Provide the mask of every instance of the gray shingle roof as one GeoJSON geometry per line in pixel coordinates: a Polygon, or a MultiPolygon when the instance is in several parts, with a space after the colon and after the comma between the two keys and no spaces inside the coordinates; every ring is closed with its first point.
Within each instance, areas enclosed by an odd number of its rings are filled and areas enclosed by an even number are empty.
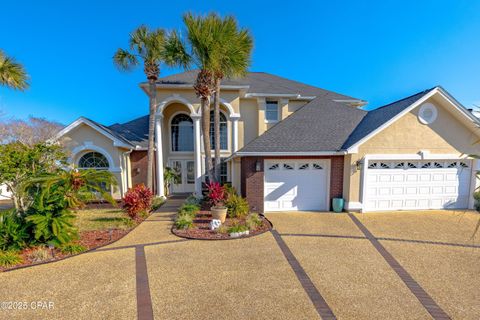
{"type": "MultiPolygon", "coordinates": [[[[360,100],[351,97],[316,87],[292,80],[271,74],[262,72],[249,72],[244,79],[226,79],[222,81],[222,85],[249,85],[248,93],[286,94],[299,94],[303,96],[323,96],[330,99],[355,100],[360,100]]],[[[192,70],[186,72],[175,74],[161,78],[156,82],[160,85],[164,84],[179,85],[190,85],[194,83],[198,70],[192,70]]]]}
{"type": "Polygon", "coordinates": [[[389,104],[370,111],[367,114],[345,142],[341,149],[347,149],[359,141],[378,128],[383,124],[391,119],[427,94],[435,88],[428,89],[389,104]]]}
{"type": "Polygon", "coordinates": [[[114,130],[111,129],[111,128],[104,125],[93,120],[87,118],[83,118],[91,122],[95,125],[99,127],[103,130],[110,134],[121,141],[128,145],[132,145],[131,140],[130,140],[119,134],[114,130]]]}
{"type": "Polygon", "coordinates": [[[238,152],[311,152],[334,151],[340,150],[344,142],[368,112],[351,107],[344,104],[327,99],[318,98],[305,105],[285,119],[274,126],[252,141],[238,152]]]}
{"type": "Polygon", "coordinates": [[[117,123],[107,127],[119,135],[133,144],[142,147],[148,147],[148,128],[149,124],[148,121],[150,116],[146,115],[122,124],[117,123]]]}

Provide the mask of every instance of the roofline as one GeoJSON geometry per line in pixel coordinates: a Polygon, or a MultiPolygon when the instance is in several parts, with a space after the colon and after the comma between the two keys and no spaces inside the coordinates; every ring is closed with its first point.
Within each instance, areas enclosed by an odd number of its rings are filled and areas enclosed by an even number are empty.
{"type": "MultiPolygon", "coordinates": [[[[193,84],[183,84],[185,83],[179,84],[170,83],[168,84],[160,83],[156,83],[156,87],[159,88],[184,88],[188,89],[193,88],[193,84]]],[[[223,89],[239,89],[239,90],[243,89],[247,90],[251,87],[248,85],[221,85],[220,88],[223,89]]],[[[143,88],[148,86],[149,82],[142,82],[138,85],[143,88]]]]}
{"type": "Polygon", "coordinates": [[[360,107],[364,106],[369,102],[364,100],[358,99],[334,99],[333,101],[341,103],[347,103],[353,105],[351,106],[360,107]]]}
{"type": "Polygon", "coordinates": [[[105,136],[113,141],[115,147],[121,147],[129,149],[136,148],[131,144],[127,144],[111,134],[99,126],[94,123],[89,119],[84,117],[79,117],[79,118],[63,129],[59,132],[57,134],[51,141],[56,141],[64,135],[68,133],[81,124],[85,124],[89,126],[101,134],[105,136]]]}
{"type": "MultiPolygon", "coordinates": [[[[462,105],[455,99],[445,90],[441,87],[437,86],[420,98],[414,102],[409,106],[392,118],[351,146],[347,149],[347,153],[355,153],[358,151],[358,147],[370,139],[374,136],[388,127],[402,117],[436,94],[439,93],[458,110],[473,122],[480,126],[480,119],[477,118],[472,114],[462,105]]],[[[371,112],[375,110],[369,111],[371,112]]]]}
{"type": "Polygon", "coordinates": [[[262,97],[266,98],[270,97],[287,98],[291,98],[297,100],[313,100],[317,97],[315,96],[303,96],[300,94],[292,94],[272,93],[246,93],[243,98],[257,98],[262,97]]]}
{"type": "Polygon", "coordinates": [[[241,152],[241,151],[235,153],[226,160],[230,160],[237,157],[256,156],[312,156],[321,156],[340,155],[344,155],[348,152],[344,151],[322,151],[300,152],[241,152]]]}

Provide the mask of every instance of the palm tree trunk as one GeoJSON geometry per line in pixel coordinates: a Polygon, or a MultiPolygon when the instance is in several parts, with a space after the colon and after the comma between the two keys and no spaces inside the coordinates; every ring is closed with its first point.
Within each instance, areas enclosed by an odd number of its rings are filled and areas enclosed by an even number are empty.
{"type": "Polygon", "coordinates": [[[153,190],[153,172],[154,154],[155,156],[154,149],[154,140],[155,122],[156,100],[156,87],[154,79],[149,79],[149,126],[148,145],[147,168],[147,187],[151,190],[153,190]]]}
{"type": "Polygon", "coordinates": [[[202,121],[202,128],[203,138],[205,153],[205,163],[206,173],[209,177],[209,181],[212,182],[216,181],[212,164],[211,146],[210,139],[210,96],[202,96],[201,99],[202,121]]]}
{"type": "Polygon", "coordinates": [[[220,84],[221,80],[218,78],[216,78],[215,81],[214,105],[214,125],[215,157],[215,164],[214,173],[216,181],[220,181],[221,161],[220,152],[221,148],[220,141],[220,84]]]}

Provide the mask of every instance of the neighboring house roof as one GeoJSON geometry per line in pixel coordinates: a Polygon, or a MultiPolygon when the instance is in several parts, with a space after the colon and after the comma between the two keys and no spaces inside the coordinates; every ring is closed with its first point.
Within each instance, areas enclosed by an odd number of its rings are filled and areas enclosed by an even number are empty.
{"type": "Polygon", "coordinates": [[[150,116],[146,115],[127,122],[122,124],[116,123],[108,127],[110,129],[127,140],[131,143],[142,148],[148,148],[148,137],[149,117],[150,116]]]}
{"type": "Polygon", "coordinates": [[[370,111],[368,113],[359,124],[344,143],[341,149],[347,149],[349,148],[377,129],[382,125],[397,115],[437,87],[434,87],[417,93],[408,97],[402,99],[386,105],[370,111]]]}
{"type": "Polygon", "coordinates": [[[277,124],[249,143],[243,148],[236,153],[240,155],[246,155],[250,153],[260,154],[271,153],[297,153],[305,152],[310,153],[333,152],[340,151],[345,141],[352,132],[367,114],[367,111],[350,107],[342,103],[336,102],[328,99],[316,98],[277,124]]]}
{"type": "MultiPolygon", "coordinates": [[[[245,86],[245,88],[249,94],[286,94],[299,95],[303,97],[318,97],[322,96],[326,98],[338,100],[351,100],[362,101],[362,100],[351,97],[299,82],[264,72],[248,72],[245,78],[237,79],[226,79],[222,80],[222,86],[245,86]]],[[[197,76],[198,70],[192,70],[160,78],[157,82],[158,85],[193,85],[197,76]]]]}

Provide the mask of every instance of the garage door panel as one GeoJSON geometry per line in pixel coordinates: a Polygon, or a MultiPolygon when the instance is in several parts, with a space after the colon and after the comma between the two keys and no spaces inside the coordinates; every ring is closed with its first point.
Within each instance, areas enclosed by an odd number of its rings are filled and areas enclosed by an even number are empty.
{"type": "Polygon", "coordinates": [[[264,188],[265,192],[264,198],[265,206],[264,204],[265,211],[285,211],[308,210],[328,210],[326,198],[327,194],[328,162],[325,160],[300,160],[296,161],[286,160],[265,160],[264,188]]]}
{"type": "Polygon", "coordinates": [[[391,160],[393,161],[374,161],[367,170],[366,181],[364,187],[366,191],[365,198],[365,210],[369,211],[382,210],[400,210],[458,208],[468,208],[470,186],[471,162],[466,160],[460,162],[442,160],[416,161],[403,162],[391,160]]]}

